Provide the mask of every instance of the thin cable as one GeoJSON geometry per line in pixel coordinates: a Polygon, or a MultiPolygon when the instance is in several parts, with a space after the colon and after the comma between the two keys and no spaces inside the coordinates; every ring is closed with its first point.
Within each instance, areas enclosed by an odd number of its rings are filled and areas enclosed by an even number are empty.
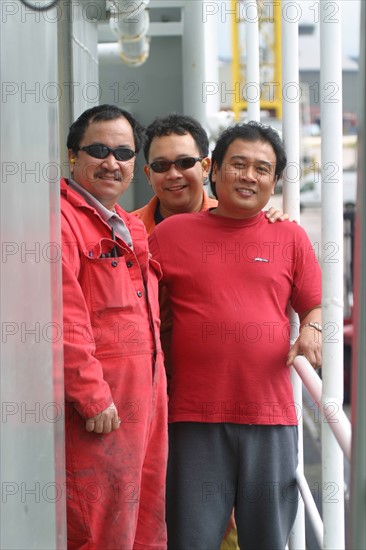
{"type": "Polygon", "coordinates": [[[32,4],[29,0],[20,0],[20,1],[24,6],[37,12],[43,12],[51,9],[56,6],[59,2],[59,0],[53,0],[48,4],[44,6],[36,6],[36,4],[32,4]]]}

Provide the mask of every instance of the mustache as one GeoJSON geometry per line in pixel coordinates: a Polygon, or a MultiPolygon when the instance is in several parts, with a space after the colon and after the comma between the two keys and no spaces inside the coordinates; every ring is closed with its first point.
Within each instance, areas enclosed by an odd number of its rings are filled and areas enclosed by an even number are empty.
{"type": "Polygon", "coordinates": [[[117,170],[113,171],[111,171],[104,169],[98,169],[94,174],[94,176],[97,180],[97,178],[102,178],[105,176],[109,176],[113,175],[113,179],[117,180],[118,181],[122,181],[122,176],[121,172],[117,170]]]}

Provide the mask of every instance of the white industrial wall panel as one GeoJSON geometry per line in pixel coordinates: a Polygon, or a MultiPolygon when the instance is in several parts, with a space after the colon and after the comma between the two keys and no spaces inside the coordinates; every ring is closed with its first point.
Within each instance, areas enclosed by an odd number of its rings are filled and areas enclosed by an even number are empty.
{"type": "Polygon", "coordinates": [[[1,524],[0,547],[6,549],[47,549],[65,546],[65,511],[62,348],[59,218],[59,164],[58,122],[57,29],[54,12],[38,14],[26,8],[17,0],[1,0],[1,185],[0,192],[1,252],[0,275],[1,297],[1,352],[0,361],[1,431],[0,447],[1,457],[1,524]]]}

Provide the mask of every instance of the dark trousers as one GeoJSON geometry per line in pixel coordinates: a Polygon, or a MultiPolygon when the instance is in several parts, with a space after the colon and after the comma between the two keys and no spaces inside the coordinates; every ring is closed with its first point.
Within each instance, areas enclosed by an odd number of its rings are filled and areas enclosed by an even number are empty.
{"type": "Polygon", "coordinates": [[[240,550],[284,550],[296,514],[299,496],[295,480],[297,461],[297,426],[242,425],[241,424],[180,422],[169,424],[169,453],[167,487],[167,510],[168,550],[219,550],[233,507],[237,525],[240,550]]]}

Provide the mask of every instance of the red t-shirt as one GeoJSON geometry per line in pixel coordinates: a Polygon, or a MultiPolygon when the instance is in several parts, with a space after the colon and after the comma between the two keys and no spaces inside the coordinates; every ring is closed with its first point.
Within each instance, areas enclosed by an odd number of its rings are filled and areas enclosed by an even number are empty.
{"type": "Polygon", "coordinates": [[[169,421],[230,422],[245,424],[272,424],[295,425],[301,412],[294,402],[289,369],[285,366],[289,347],[289,319],[287,309],[289,302],[297,313],[303,313],[321,303],[321,272],[311,244],[304,230],[295,223],[285,222],[269,224],[263,212],[250,219],[240,220],[218,216],[209,212],[175,215],[158,225],[150,239],[150,249],[153,256],[161,265],[163,272],[162,283],[167,287],[171,300],[173,316],[171,392],[169,406],[169,421]]]}

